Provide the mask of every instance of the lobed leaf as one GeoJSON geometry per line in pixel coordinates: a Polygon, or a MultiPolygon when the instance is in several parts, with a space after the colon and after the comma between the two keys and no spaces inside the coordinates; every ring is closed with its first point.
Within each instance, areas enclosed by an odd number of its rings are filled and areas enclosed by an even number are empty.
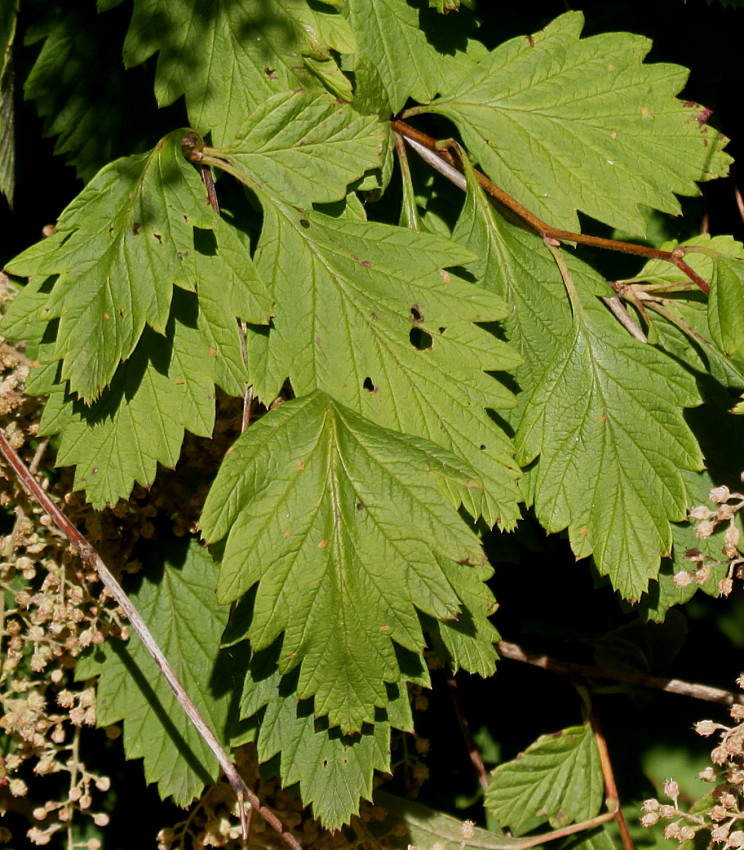
{"type": "MultiPolygon", "coordinates": [[[[156,782],[162,799],[172,795],[176,805],[188,806],[220,773],[213,755],[188,718],[138,637],[134,633],[127,644],[111,640],[77,662],[75,674],[78,681],[99,676],[96,704],[98,726],[107,726],[124,720],[124,747],[128,759],[144,758],[145,782],[156,782]]],[[[229,609],[216,606],[214,598],[215,565],[208,553],[193,540],[165,543],[150,549],[144,560],[146,571],[141,586],[128,593],[197,707],[218,738],[226,744],[229,706],[234,698],[234,650],[219,650],[220,637],[227,623],[229,609]]]]}
{"type": "Polygon", "coordinates": [[[513,350],[476,323],[502,318],[506,311],[501,299],[440,269],[473,259],[471,253],[450,240],[393,226],[298,211],[279,202],[266,200],[264,226],[255,258],[263,278],[274,281],[274,321],[269,335],[254,335],[248,339],[257,395],[267,402],[273,400],[288,376],[297,395],[321,389],[384,427],[419,436],[442,445],[479,470],[486,488],[454,493],[471,515],[511,527],[516,522],[518,491],[509,438],[487,413],[488,408],[501,410],[513,406],[512,394],[484,371],[510,369],[520,361],[513,350]]]}
{"type": "MultiPolygon", "coordinates": [[[[421,24],[424,14],[403,0],[347,0],[346,13],[357,40],[358,48],[355,66],[356,96],[369,104],[370,111],[395,114],[401,110],[409,98],[424,102],[431,100],[438,92],[446,91],[450,75],[464,73],[463,66],[470,67],[471,61],[467,53],[470,46],[465,36],[465,31],[452,16],[448,21],[447,50],[437,50],[426,28],[421,24]]],[[[435,21],[429,21],[429,30],[435,21]]]]}
{"type": "Polygon", "coordinates": [[[88,500],[97,510],[129,496],[135,482],[147,487],[154,481],[158,463],[173,468],[179,457],[185,429],[199,436],[211,437],[215,414],[213,362],[195,324],[192,295],[186,310],[179,310],[166,329],[166,338],[147,330],[131,358],[119,367],[110,387],[96,403],[88,407],[67,393],[63,384],[53,386],[38,430],[42,435],[61,434],[57,460],[59,466],[76,465],[74,489],[85,489],[88,500]]]}
{"type": "Polygon", "coordinates": [[[158,102],[163,107],[185,94],[190,123],[204,134],[211,132],[214,144],[222,144],[235,136],[252,110],[277,93],[318,86],[316,79],[303,65],[303,54],[319,59],[329,59],[329,49],[348,50],[351,34],[334,11],[302,0],[244,0],[240,3],[223,0],[135,0],[131,25],[124,46],[124,59],[127,67],[138,65],[159,51],[155,89],[158,102]]]}
{"type": "Polygon", "coordinates": [[[506,223],[487,202],[469,170],[468,198],[454,235],[468,244],[488,246],[482,259],[473,267],[486,286],[494,288],[514,307],[505,327],[527,362],[514,373],[523,388],[520,405],[510,418],[516,429],[517,456],[523,465],[538,460],[526,479],[526,495],[542,525],[551,533],[567,528],[572,548],[578,558],[593,554],[601,573],[609,575],[615,588],[629,598],[639,598],[658,571],[660,556],[670,554],[672,541],[670,523],[686,518],[687,491],[681,471],[702,468],[701,451],[683,416],[683,408],[701,403],[693,378],[670,357],[633,339],[599,301],[596,295],[612,292],[591,269],[568,255],[565,260],[580,295],[572,316],[558,270],[539,238],[506,223]]]}
{"type": "Polygon", "coordinates": [[[110,381],[118,365],[133,353],[146,324],[160,334],[166,330],[174,284],[192,290],[195,286],[195,269],[188,256],[193,252],[193,226],[211,228],[216,217],[206,205],[204,192],[195,169],[182,158],[180,141],[185,131],[174,131],[150,153],[115,161],[101,171],[61,215],[55,235],[31,247],[7,265],[10,272],[21,275],[59,275],[41,314],[47,319],[59,318],[55,358],[63,360],[62,378],[70,380],[70,389],[87,402],[92,401],[110,381]]]}
{"type": "Polygon", "coordinates": [[[241,717],[250,718],[259,713],[260,719],[256,740],[258,760],[263,763],[278,755],[283,788],[298,784],[303,803],[312,806],[314,815],[329,829],[339,829],[358,813],[360,798],[371,800],[372,796],[374,771],[390,772],[390,741],[391,725],[411,729],[410,705],[404,689],[402,694],[396,686],[389,687],[390,703],[387,711],[380,711],[373,724],[365,725],[359,733],[344,736],[337,728],[330,728],[315,719],[312,700],[298,700],[296,692],[296,675],[281,676],[277,669],[278,643],[252,657],[240,703],[241,717]]]}
{"type": "Polygon", "coordinates": [[[325,203],[339,200],[346,195],[348,185],[369,169],[380,167],[384,130],[378,119],[360,115],[345,103],[340,103],[326,92],[283,92],[260,104],[248,117],[237,136],[220,154],[238,173],[239,179],[255,184],[270,195],[305,207],[314,202],[325,203]]]}
{"type": "Polygon", "coordinates": [[[460,489],[481,487],[473,471],[454,456],[434,444],[378,427],[319,391],[283,404],[256,423],[240,437],[225,459],[208,496],[201,519],[203,535],[210,543],[228,535],[217,590],[221,602],[235,601],[257,584],[254,610],[246,634],[256,652],[285,634],[278,672],[285,673],[301,663],[297,694],[301,698],[315,697],[315,713],[346,734],[357,732],[375,719],[375,708],[389,704],[386,683],[405,682],[394,644],[420,655],[424,642],[417,611],[440,620],[457,619],[463,605],[458,591],[459,575],[485,563],[478,541],[442,493],[440,479],[460,489]],[[443,570],[440,559],[451,562],[450,571],[443,570]]]}
{"type": "Polygon", "coordinates": [[[535,36],[515,38],[495,48],[466,74],[453,77],[451,87],[432,103],[415,111],[439,113],[455,122],[469,151],[493,180],[534,213],[553,225],[577,232],[579,228],[577,210],[622,230],[645,233],[645,223],[637,205],[641,204],[678,215],[681,207],[674,195],[699,195],[695,182],[726,175],[731,159],[722,150],[727,140],[706,123],[709,112],[696,104],[675,99],[688,77],[685,68],[667,64],[642,64],[651,44],[648,39],[626,33],[608,33],[580,39],[584,15],[568,11],[535,36]]]}
{"type": "Polygon", "coordinates": [[[37,111],[44,120],[44,135],[55,138],[54,152],[64,156],[80,178],[86,182],[115,157],[140,151],[151,146],[161,122],[156,112],[156,104],[148,80],[141,74],[124,72],[119,52],[123,38],[119,15],[100,15],[91,4],[50,5],[40,3],[25,36],[25,44],[42,42],[40,51],[24,82],[24,98],[33,101],[37,111]]]}
{"type": "Polygon", "coordinates": [[[484,805],[500,825],[520,834],[528,824],[533,829],[537,822],[547,821],[555,828],[589,819],[598,814],[603,798],[604,788],[599,758],[591,727],[587,724],[565,729],[550,735],[543,735],[514,760],[498,766],[492,773],[491,783],[485,793],[484,805]]]}

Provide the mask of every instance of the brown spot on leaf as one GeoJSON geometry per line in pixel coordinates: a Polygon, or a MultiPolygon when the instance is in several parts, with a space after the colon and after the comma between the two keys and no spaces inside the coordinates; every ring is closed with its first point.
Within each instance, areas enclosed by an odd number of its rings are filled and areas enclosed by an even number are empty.
{"type": "Polygon", "coordinates": [[[304,471],[305,467],[305,462],[303,461],[299,461],[297,465],[297,470],[300,471],[304,471]]]}
{"type": "Polygon", "coordinates": [[[328,540],[322,540],[317,544],[317,548],[322,549],[326,548],[328,544],[328,540]]]}
{"type": "Polygon", "coordinates": [[[282,534],[282,536],[286,539],[288,539],[291,535],[291,531],[289,530],[285,530],[282,534]]]}
{"type": "Polygon", "coordinates": [[[525,37],[527,41],[530,48],[534,48],[535,47],[535,43],[534,39],[532,35],[526,35],[525,37]]]}
{"type": "Polygon", "coordinates": [[[388,625],[383,625],[380,627],[380,631],[383,632],[389,632],[391,629],[392,628],[388,625]]]}
{"type": "Polygon", "coordinates": [[[580,534],[584,536],[586,536],[588,533],[588,529],[586,528],[581,528],[579,531],[580,534]]]}
{"type": "Polygon", "coordinates": [[[110,319],[110,315],[108,313],[104,312],[103,314],[103,318],[106,320],[108,320],[110,319]]]}
{"type": "Polygon", "coordinates": [[[215,348],[210,347],[209,350],[209,354],[214,357],[217,356],[218,352],[215,348]]]}

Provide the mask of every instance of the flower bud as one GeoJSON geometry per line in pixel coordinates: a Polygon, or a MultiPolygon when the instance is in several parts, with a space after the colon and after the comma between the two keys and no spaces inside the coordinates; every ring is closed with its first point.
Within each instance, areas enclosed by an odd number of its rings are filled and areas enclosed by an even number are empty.
{"type": "Polygon", "coordinates": [[[723,485],[712,488],[709,494],[709,499],[716,503],[722,503],[727,501],[731,495],[729,488],[724,485],[723,485]]]}
{"type": "Polygon", "coordinates": [[[694,726],[695,732],[699,735],[705,737],[709,736],[715,732],[720,726],[711,720],[703,720],[698,722],[694,726]]]}
{"type": "Polygon", "coordinates": [[[667,779],[664,783],[664,794],[676,804],[679,796],[679,787],[677,782],[672,779],[667,779]]]}

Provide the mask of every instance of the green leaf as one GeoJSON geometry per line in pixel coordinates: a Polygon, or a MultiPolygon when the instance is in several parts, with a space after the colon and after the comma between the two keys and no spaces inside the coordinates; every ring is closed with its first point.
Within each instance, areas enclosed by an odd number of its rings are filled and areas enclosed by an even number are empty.
{"type": "Polygon", "coordinates": [[[572,317],[558,271],[540,239],[505,222],[486,201],[480,189],[476,189],[470,172],[468,199],[454,235],[469,245],[484,244],[483,258],[472,266],[477,274],[514,306],[505,328],[527,361],[515,374],[524,391],[511,419],[517,430],[516,441],[520,463],[527,464],[540,457],[526,479],[528,501],[534,505],[539,522],[551,533],[568,528],[572,549],[578,558],[593,554],[601,573],[610,575],[614,587],[629,598],[638,598],[658,571],[660,555],[668,555],[672,544],[670,522],[686,519],[687,493],[681,470],[700,469],[703,461],[697,442],[685,422],[682,408],[701,403],[693,378],[668,356],[633,339],[598,300],[596,294],[612,293],[592,269],[563,252],[580,297],[572,317]]]}
{"type": "Polygon", "coordinates": [[[119,160],[104,168],[61,215],[55,235],[34,245],[10,263],[8,269],[18,275],[59,274],[43,312],[47,319],[60,318],[55,357],[63,360],[62,378],[70,380],[70,388],[86,401],[92,401],[110,381],[119,362],[131,356],[146,324],[159,333],[165,332],[174,284],[192,290],[195,286],[195,267],[193,261],[193,227],[213,228],[216,216],[205,204],[205,194],[196,170],[183,159],[180,143],[185,131],[176,131],[161,141],[151,153],[119,160]]]}
{"type": "MultiPolygon", "coordinates": [[[[659,248],[665,251],[672,251],[679,247],[687,250],[684,256],[685,262],[705,280],[709,281],[713,277],[718,255],[744,260],[744,246],[730,236],[722,235],[712,237],[710,234],[701,234],[683,241],[672,240],[662,243],[659,248]]],[[[641,282],[670,287],[676,286],[689,288],[690,280],[680,269],[671,263],[661,260],[653,259],[648,261],[636,275],[623,281],[630,284],[641,282]]]]}
{"type": "Polygon", "coordinates": [[[457,34],[458,27],[453,18],[448,19],[449,30],[447,43],[458,45],[450,52],[439,52],[427,37],[427,29],[421,26],[423,14],[403,0],[348,0],[346,6],[348,18],[355,33],[359,47],[355,70],[357,96],[370,101],[389,114],[399,112],[410,97],[422,103],[429,101],[438,93],[447,90],[449,75],[460,74],[471,64],[466,52],[468,45],[462,29],[457,34]]]}
{"type": "Polygon", "coordinates": [[[439,558],[452,562],[451,571],[463,573],[486,562],[477,539],[450,504],[438,484],[443,479],[458,489],[478,488],[475,473],[449,453],[430,443],[380,428],[319,392],[285,403],[261,419],[240,437],[224,461],[207,499],[201,521],[204,538],[211,542],[228,535],[217,589],[220,602],[236,600],[258,582],[254,613],[246,633],[255,651],[269,646],[283,631],[284,641],[278,670],[284,674],[302,662],[297,692],[300,698],[315,697],[315,713],[352,734],[374,720],[376,708],[389,703],[385,684],[405,681],[393,642],[419,655],[424,643],[417,610],[443,621],[457,618],[463,603],[451,575],[443,571],[439,558]]]}
{"type": "Polygon", "coordinates": [[[158,103],[163,107],[185,94],[190,123],[203,134],[211,132],[214,143],[222,144],[236,135],[252,110],[277,93],[313,87],[315,78],[303,67],[302,54],[327,60],[330,48],[343,50],[348,47],[349,32],[339,23],[324,20],[338,17],[335,13],[318,11],[304,0],[245,0],[239,4],[226,0],[135,0],[132,22],[123,48],[126,67],[138,66],[159,50],[155,90],[158,103]]]}
{"type": "Polygon", "coordinates": [[[670,64],[642,64],[651,44],[647,39],[626,33],[610,33],[580,39],[584,16],[578,12],[568,12],[534,36],[515,38],[497,47],[431,105],[416,110],[443,114],[457,125],[472,157],[478,160],[491,179],[537,215],[553,225],[575,231],[579,229],[576,209],[615,227],[638,233],[645,233],[645,223],[637,205],[642,204],[676,215],[681,211],[674,194],[699,195],[695,182],[725,175],[732,159],[720,151],[727,140],[704,122],[708,114],[697,105],[674,98],[686,82],[687,70],[670,64]]]}
{"type": "Polygon", "coordinates": [[[450,240],[393,226],[301,212],[282,204],[265,202],[264,227],[255,261],[261,275],[274,283],[274,319],[270,335],[251,336],[249,346],[257,395],[267,402],[273,401],[287,376],[298,396],[319,388],[384,427],[419,436],[442,445],[478,469],[486,488],[457,494],[470,514],[511,528],[517,519],[518,489],[509,440],[485,410],[512,407],[513,395],[484,371],[510,369],[520,361],[513,350],[474,323],[495,320],[507,314],[501,299],[440,269],[473,259],[471,253],[450,240]]]}
{"type": "Polygon", "coordinates": [[[708,304],[708,322],[711,333],[716,344],[726,357],[738,363],[740,367],[744,367],[744,249],[738,259],[731,259],[724,257],[717,258],[714,273],[711,279],[711,288],[708,304]]]}
{"type": "Polygon", "coordinates": [[[312,700],[298,700],[296,692],[296,674],[282,676],[277,669],[278,644],[253,656],[246,678],[241,703],[241,718],[249,718],[261,714],[256,744],[259,763],[267,762],[276,755],[280,756],[280,772],[283,788],[298,783],[303,803],[312,806],[314,816],[328,829],[338,829],[358,813],[360,798],[371,800],[372,796],[374,771],[390,772],[390,743],[391,725],[411,729],[410,709],[405,691],[401,694],[396,686],[389,686],[390,705],[387,711],[378,711],[374,724],[365,725],[360,732],[353,735],[343,735],[338,728],[331,728],[315,719],[312,700]]]}
{"type": "Polygon", "coordinates": [[[540,458],[531,480],[535,510],[542,525],[551,532],[566,528],[576,557],[594,556],[599,572],[609,575],[614,587],[628,599],[638,599],[658,572],[660,555],[669,555],[672,542],[670,522],[686,519],[687,491],[680,471],[700,469],[704,462],[695,438],[683,418],[683,408],[701,403],[693,379],[670,358],[631,338],[600,304],[586,300],[582,321],[577,321],[572,339],[549,365],[525,409],[516,438],[519,459],[524,463],[540,458]]]}
{"type": "Polygon", "coordinates": [[[14,69],[12,57],[18,8],[18,1],[5,0],[0,6],[0,194],[4,195],[12,209],[15,184],[15,121],[14,98],[14,69]]]}
{"type": "Polygon", "coordinates": [[[555,828],[589,819],[598,814],[603,799],[604,789],[599,758],[591,727],[587,724],[565,729],[550,735],[543,735],[515,760],[501,765],[493,771],[490,785],[485,794],[484,804],[501,826],[508,827],[519,834],[527,824],[534,826],[536,818],[541,822],[547,821],[555,828]]]}
{"type": "Polygon", "coordinates": [[[86,182],[115,157],[140,151],[150,146],[160,124],[149,82],[142,74],[125,72],[120,59],[120,47],[123,37],[120,14],[97,14],[91,3],[58,5],[38,4],[33,23],[25,35],[25,44],[44,43],[24,83],[24,98],[33,101],[37,111],[44,120],[44,136],[55,137],[54,153],[65,156],[67,163],[74,166],[78,176],[86,182]]]}
{"type": "Polygon", "coordinates": [[[303,206],[340,200],[346,195],[348,185],[361,176],[366,170],[379,167],[385,133],[383,126],[376,118],[361,115],[346,104],[340,103],[327,93],[302,91],[281,93],[260,104],[245,121],[238,136],[219,154],[244,182],[251,182],[270,195],[303,206]]]}
{"type": "MultiPolygon", "coordinates": [[[[226,625],[229,611],[216,606],[214,598],[215,565],[208,553],[195,540],[164,543],[151,549],[145,558],[146,572],[139,588],[128,593],[192,699],[218,738],[227,744],[228,709],[234,697],[234,650],[218,650],[221,635],[226,625]]],[[[201,794],[204,786],[215,781],[219,772],[212,753],[192,725],[153,661],[134,632],[128,643],[112,640],[78,662],[75,673],[78,680],[99,676],[96,704],[97,724],[102,727],[124,720],[124,747],[128,759],[144,758],[145,782],[156,782],[162,799],[172,795],[175,803],[184,807],[201,794]]]]}
{"type": "Polygon", "coordinates": [[[410,847],[435,847],[444,850],[461,850],[468,847],[481,848],[488,850],[511,850],[516,847],[524,847],[523,839],[500,835],[465,823],[412,800],[401,798],[378,790],[375,794],[375,817],[365,824],[382,846],[400,850],[406,850],[410,847]]]}
{"type": "Polygon", "coordinates": [[[257,324],[265,324],[272,309],[272,299],[250,256],[250,246],[237,229],[229,225],[222,219],[214,219],[214,232],[202,231],[195,234],[195,251],[193,256],[196,268],[198,304],[199,309],[198,326],[210,354],[213,358],[214,380],[228,395],[242,396],[249,379],[241,335],[237,319],[257,324]]]}
{"type": "Polygon", "coordinates": [[[490,567],[473,567],[470,571],[453,570],[449,561],[439,558],[440,565],[445,573],[450,574],[450,578],[464,604],[463,610],[457,619],[441,622],[424,617],[425,629],[435,637],[434,645],[441,658],[454,673],[461,669],[487,677],[492,676],[496,668],[497,652],[494,644],[500,639],[500,635],[488,618],[498,607],[491,592],[486,583],[492,572],[490,567]]]}
{"type": "Polygon", "coordinates": [[[164,338],[146,330],[132,357],[117,370],[111,385],[97,402],[89,407],[71,397],[60,384],[55,387],[45,408],[40,427],[41,434],[62,434],[56,462],[58,466],[76,465],[74,489],[86,489],[88,502],[99,509],[129,495],[135,482],[148,487],[154,480],[158,463],[173,468],[177,462],[186,429],[197,435],[211,437],[215,416],[213,361],[196,327],[195,298],[183,292],[164,338]]]}

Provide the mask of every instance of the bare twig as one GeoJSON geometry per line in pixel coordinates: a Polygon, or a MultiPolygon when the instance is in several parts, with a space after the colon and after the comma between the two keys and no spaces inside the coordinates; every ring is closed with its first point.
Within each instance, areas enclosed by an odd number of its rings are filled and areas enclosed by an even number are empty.
{"type": "Polygon", "coordinates": [[[676,679],[657,677],[635,672],[613,669],[607,669],[555,659],[547,655],[527,650],[516,644],[500,640],[496,645],[499,654],[504,658],[531,664],[575,679],[577,676],[585,680],[595,679],[620,682],[651,688],[725,705],[744,704],[744,695],[721,689],[695,683],[691,683],[676,679]]]}
{"type": "Polygon", "coordinates": [[[301,850],[301,845],[274,813],[262,804],[258,798],[248,787],[211,729],[186,691],[140,614],[90,542],[86,539],[36,480],[0,430],[0,452],[23,486],[49,516],[78,552],[83,561],[98,574],[103,584],[122,610],[161,672],[189,719],[214,755],[235,793],[239,806],[244,839],[247,835],[247,820],[245,808],[245,800],[278,833],[286,845],[294,850],[301,850]]]}
{"type": "Polygon", "coordinates": [[[468,753],[478,775],[479,781],[483,789],[487,790],[490,784],[487,771],[482,760],[480,753],[471,734],[467,718],[463,710],[461,702],[459,698],[457,682],[453,673],[447,676],[447,682],[452,703],[462,735],[468,749],[468,753]]]}
{"type": "Polygon", "coordinates": [[[638,325],[634,321],[625,308],[619,296],[612,296],[608,297],[603,297],[602,300],[620,322],[631,335],[642,343],[647,343],[647,337],[638,325]]]}
{"type": "Polygon", "coordinates": [[[577,687],[587,708],[589,720],[599,755],[600,763],[606,794],[606,804],[609,811],[614,811],[614,817],[621,835],[625,850],[636,850],[628,829],[627,823],[622,811],[617,787],[607,745],[597,713],[588,690],[582,686],[577,687]]]}
{"type": "MultiPolygon", "coordinates": [[[[685,252],[683,248],[677,248],[672,251],[664,251],[641,245],[568,231],[553,227],[539,218],[478,170],[473,170],[476,178],[485,191],[500,204],[512,213],[533,231],[544,238],[586,245],[670,262],[678,268],[705,293],[709,292],[710,286],[683,259],[685,252]]],[[[448,150],[442,150],[437,140],[412,127],[402,120],[396,119],[391,122],[392,129],[403,137],[428,163],[461,189],[466,189],[466,183],[457,157],[448,150]]]]}

